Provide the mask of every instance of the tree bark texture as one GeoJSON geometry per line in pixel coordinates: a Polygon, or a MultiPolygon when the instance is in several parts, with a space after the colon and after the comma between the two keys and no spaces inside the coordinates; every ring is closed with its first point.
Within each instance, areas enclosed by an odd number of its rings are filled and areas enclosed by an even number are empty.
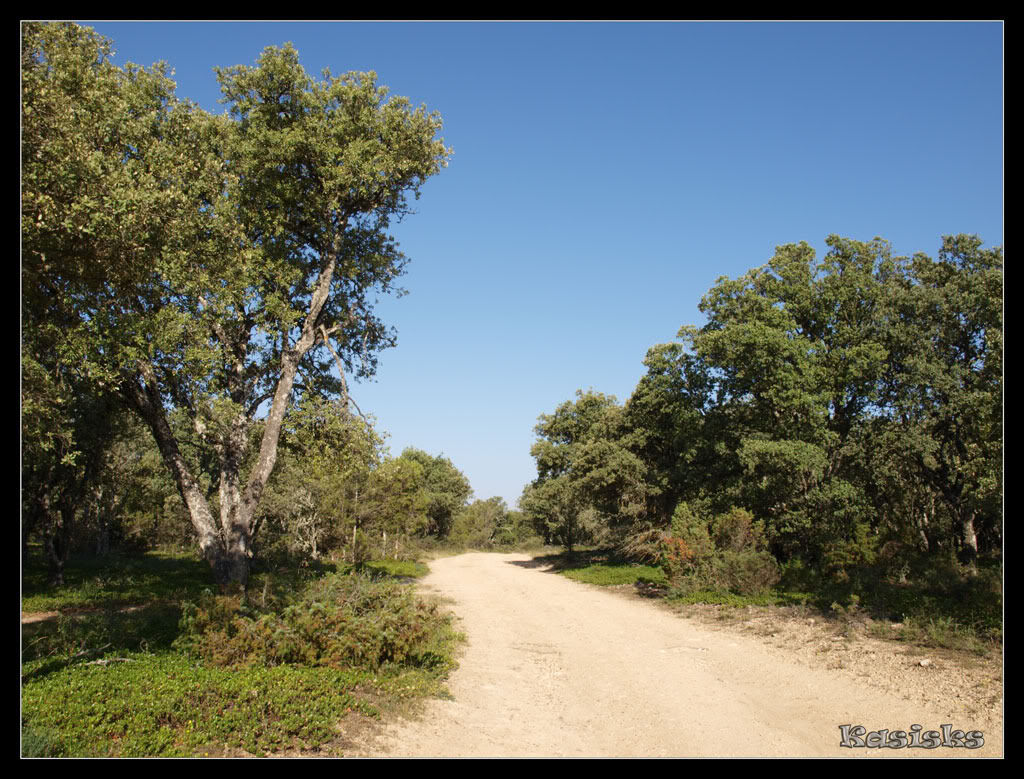
{"type": "MultiPolygon", "coordinates": [[[[333,251],[327,258],[319,277],[298,339],[292,348],[284,350],[272,403],[265,424],[257,461],[244,488],[241,487],[242,467],[248,447],[249,419],[241,414],[232,423],[230,431],[216,446],[220,462],[220,520],[219,527],[198,482],[182,456],[166,416],[155,373],[151,365],[141,362],[137,375],[123,383],[123,396],[150,427],[162,456],[171,471],[198,535],[202,554],[210,565],[219,588],[224,592],[238,590],[244,593],[248,583],[253,525],[260,499],[274,467],[284,418],[290,403],[295,380],[301,359],[315,344],[321,330],[319,319],[328,298],[337,256],[333,251]]],[[[244,365],[245,344],[235,343],[232,350],[244,365]]],[[[243,400],[240,394],[234,401],[243,400]]]]}

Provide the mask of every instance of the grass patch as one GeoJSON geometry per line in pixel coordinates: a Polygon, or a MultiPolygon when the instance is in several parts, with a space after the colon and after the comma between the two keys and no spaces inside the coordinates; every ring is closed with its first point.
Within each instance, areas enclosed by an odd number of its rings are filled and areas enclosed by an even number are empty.
{"type": "Polygon", "coordinates": [[[101,608],[108,605],[122,606],[159,600],[179,600],[195,596],[211,585],[210,567],[192,555],[154,552],[138,557],[111,556],[106,558],[83,557],[70,560],[64,571],[65,586],[56,590],[49,585],[47,565],[41,554],[29,556],[22,573],[22,611],[42,612],[89,608],[101,608]]]}
{"type": "Polygon", "coordinates": [[[24,611],[62,611],[58,617],[22,627],[22,756],[106,757],[259,755],[296,750],[311,754],[342,754],[346,745],[346,716],[356,731],[382,711],[404,707],[408,701],[441,694],[460,637],[447,617],[417,600],[403,580],[426,573],[423,564],[373,562],[357,573],[336,565],[253,571],[247,605],[212,594],[208,567],[188,556],[150,554],[136,561],[117,559],[106,569],[93,560],[72,561],[66,570],[67,587],[51,593],[32,567],[26,573],[24,611]]]}
{"type": "Polygon", "coordinates": [[[721,605],[735,607],[758,606],[797,606],[804,605],[816,596],[810,593],[773,591],[754,595],[742,595],[726,592],[699,591],[686,593],[669,593],[666,598],[676,604],[698,604],[721,605]]]}
{"type": "Polygon", "coordinates": [[[242,674],[230,669],[205,667],[177,654],[150,655],[135,653],[105,665],[72,665],[24,686],[22,700],[23,754],[41,753],[53,756],[100,757],[198,756],[206,749],[240,749],[259,755],[285,748],[315,749],[337,737],[336,725],[350,710],[373,716],[378,713],[355,692],[362,686],[374,684],[373,674],[363,671],[295,667],[251,668],[242,674]]]}
{"type": "Polygon", "coordinates": [[[427,565],[421,562],[413,561],[384,560],[367,563],[365,567],[369,570],[392,577],[399,578],[420,578],[429,574],[429,569],[427,565]]]}
{"type": "Polygon", "coordinates": [[[652,583],[658,585],[665,584],[666,580],[665,576],[661,569],[647,565],[624,563],[594,563],[578,568],[569,568],[559,571],[563,576],[581,582],[603,586],[633,585],[638,583],[652,583]]]}
{"type": "Polygon", "coordinates": [[[596,550],[578,550],[572,553],[549,554],[535,557],[533,562],[538,565],[546,565],[566,577],[580,582],[602,586],[641,585],[661,587],[667,583],[663,570],[657,567],[630,562],[619,557],[611,550],[598,549],[596,550]]]}

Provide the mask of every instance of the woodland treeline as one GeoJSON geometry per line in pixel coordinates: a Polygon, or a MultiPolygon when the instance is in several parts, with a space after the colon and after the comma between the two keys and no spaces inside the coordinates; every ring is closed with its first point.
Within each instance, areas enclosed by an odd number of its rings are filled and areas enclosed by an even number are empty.
{"type": "Polygon", "coordinates": [[[524,490],[520,505],[548,540],[570,547],[594,543],[613,545],[629,559],[663,562],[670,572],[695,576],[694,586],[771,585],[781,565],[804,567],[839,580],[869,568],[904,578],[922,558],[944,558],[973,571],[979,559],[999,558],[1003,540],[1002,353],[1003,262],[1001,248],[985,248],[978,236],[945,236],[937,256],[894,257],[886,240],[860,242],[832,236],[821,259],[807,243],[781,246],[769,262],[736,279],[723,278],[701,299],[706,325],[682,327],[675,342],[651,347],[644,362],[648,370],[625,403],[596,391],[581,392],[538,420],[533,450],[539,477],[524,490]],[[712,563],[730,555],[734,558],[716,583],[712,563]]]}

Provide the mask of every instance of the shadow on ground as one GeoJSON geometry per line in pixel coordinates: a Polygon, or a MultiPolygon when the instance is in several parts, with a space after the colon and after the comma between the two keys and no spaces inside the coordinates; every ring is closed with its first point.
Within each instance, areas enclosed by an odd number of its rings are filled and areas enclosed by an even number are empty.
{"type": "Polygon", "coordinates": [[[544,572],[554,573],[578,566],[572,565],[565,565],[561,559],[561,555],[543,555],[527,560],[506,561],[508,564],[527,569],[544,570],[544,572]]]}
{"type": "MultiPolygon", "coordinates": [[[[535,556],[529,560],[507,561],[508,564],[527,569],[556,574],[585,569],[596,564],[600,565],[625,566],[630,564],[618,558],[614,553],[607,550],[580,551],[571,555],[567,553],[553,554],[535,556]]],[[[657,599],[665,597],[666,589],[664,584],[641,575],[630,582],[589,581],[584,577],[570,576],[569,578],[586,583],[619,588],[630,587],[634,590],[637,596],[647,599],[657,599]]]]}

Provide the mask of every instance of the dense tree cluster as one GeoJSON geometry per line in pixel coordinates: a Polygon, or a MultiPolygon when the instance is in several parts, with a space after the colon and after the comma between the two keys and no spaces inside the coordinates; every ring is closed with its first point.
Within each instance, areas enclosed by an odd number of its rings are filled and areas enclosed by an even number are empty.
{"type": "MultiPolygon", "coordinates": [[[[324,469],[325,441],[332,438],[357,447],[341,465],[352,480],[372,461],[373,436],[349,418],[345,374],[372,375],[378,351],[394,343],[394,334],[372,312],[377,295],[394,291],[406,261],[388,232],[391,223],[408,213],[408,200],[447,163],[450,152],[438,138],[440,116],[387,93],[371,72],[309,78],[291,45],[264,50],[255,65],[217,70],[228,114],[216,117],[177,97],[164,67],[114,66],[110,42],[76,24],[26,23],[22,28],[22,214],[24,514],[27,528],[45,536],[56,565],[66,553],[64,538],[96,484],[121,421],[114,408],[128,408],[150,431],[202,551],[222,587],[246,585],[254,538],[286,424],[308,432],[312,469],[324,469]],[[317,402],[340,397],[342,418],[322,429],[308,421],[326,408],[317,402]]],[[[410,476],[400,466],[388,466],[395,472],[370,479],[356,497],[340,495],[333,486],[304,490],[282,473],[280,489],[288,493],[290,515],[310,551],[323,548],[318,510],[348,502],[358,506],[410,476]]]]}
{"type": "Polygon", "coordinates": [[[736,279],[721,278],[700,303],[708,322],[702,327],[683,326],[676,342],[653,347],[646,356],[647,372],[625,404],[591,391],[539,418],[533,448],[539,476],[524,492],[520,505],[547,537],[570,547],[585,541],[612,540],[633,557],[661,558],[679,511],[700,518],[706,530],[736,509],[749,513],[777,561],[795,560],[841,578],[859,567],[880,564],[897,569],[918,555],[956,555],[970,567],[979,554],[997,554],[1002,545],[1002,249],[985,249],[977,236],[944,237],[938,256],[893,257],[886,241],[859,242],[830,236],[828,253],[819,261],[808,244],[782,246],[768,263],[736,279]]]}

